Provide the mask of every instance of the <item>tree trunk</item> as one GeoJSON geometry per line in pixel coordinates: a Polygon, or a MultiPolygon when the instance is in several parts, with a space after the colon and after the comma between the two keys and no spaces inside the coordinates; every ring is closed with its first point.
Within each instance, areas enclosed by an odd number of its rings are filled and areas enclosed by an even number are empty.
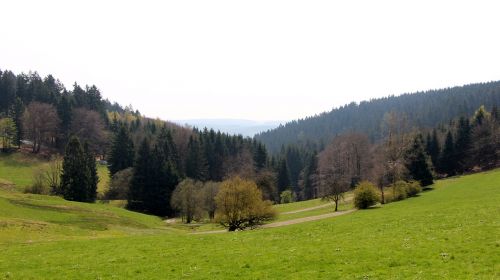
{"type": "Polygon", "coordinates": [[[385,204],[385,200],[384,191],[383,185],[381,188],[380,186],[381,194],[381,204],[385,204]]]}

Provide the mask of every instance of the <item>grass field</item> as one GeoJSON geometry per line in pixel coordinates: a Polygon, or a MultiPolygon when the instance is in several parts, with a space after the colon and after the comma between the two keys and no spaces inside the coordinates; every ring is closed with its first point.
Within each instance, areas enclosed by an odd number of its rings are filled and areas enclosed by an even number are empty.
{"type": "MultiPolygon", "coordinates": [[[[255,279],[402,279],[500,279],[500,170],[439,181],[433,190],[424,193],[417,197],[371,209],[333,218],[276,228],[230,233],[198,235],[190,235],[181,230],[168,229],[159,219],[131,212],[108,205],[73,203],[57,198],[0,192],[0,278],[19,279],[255,279]]],[[[321,205],[321,200],[281,206],[279,212],[287,212],[321,205]]]]}
{"type": "MultiPolygon", "coordinates": [[[[48,160],[43,159],[34,155],[25,153],[18,153],[4,154],[0,153],[0,184],[7,185],[14,185],[14,188],[21,191],[32,184],[33,174],[37,169],[47,168],[49,164],[48,160]]],[[[97,165],[99,179],[98,190],[99,193],[104,193],[108,186],[110,178],[108,169],[105,165],[97,165]]]]}

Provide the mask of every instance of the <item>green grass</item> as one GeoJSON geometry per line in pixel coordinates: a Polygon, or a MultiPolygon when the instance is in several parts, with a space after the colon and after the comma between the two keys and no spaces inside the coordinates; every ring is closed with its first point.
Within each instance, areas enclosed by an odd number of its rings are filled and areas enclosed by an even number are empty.
{"type": "Polygon", "coordinates": [[[31,185],[32,181],[33,173],[37,168],[42,168],[47,166],[48,162],[40,159],[36,156],[19,153],[4,154],[0,153],[0,179],[11,184],[15,184],[17,188],[21,190],[25,187],[31,185]]]}
{"type": "MultiPolygon", "coordinates": [[[[143,215],[106,205],[65,202],[61,199],[36,196],[28,199],[31,204],[38,200],[41,205],[65,205],[82,209],[99,216],[100,211],[117,215],[114,222],[107,220],[102,224],[120,225],[122,218],[126,217],[144,226],[125,228],[120,235],[79,235],[76,240],[57,235],[49,240],[29,242],[21,236],[18,240],[6,242],[1,234],[0,278],[23,279],[280,279],[466,279],[500,279],[500,170],[437,182],[434,190],[425,192],[418,197],[334,218],[277,228],[209,235],[189,235],[180,231],[148,230],[160,225],[158,221],[143,215]],[[136,233],[127,234],[129,230],[136,233]]],[[[80,224],[69,218],[72,212],[8,203],[10,194],[1,193],[0,210],[9,209],[8,219],[28,219],[68,227],[80,224]]],[[[296,205],[287,205],[291,209],[309,208],[296,205]]],[[[85,227],[90,227],[96,221],[84,221],[85,227]]],[[[98,230],[85,228],[90,233],[98,230]]],[[[25,195],[19,194],[21,202],[25,195]]],[[[0,232],[6,230],[0,225],[0,232]]]]}
{"type": "MultiPolygon", "coordinates": [[[[0,153],[0,188],[2,185],[7,186],[14,185],[14,189],[21,191],[32,184],[33,175],[36,170],[47,168],[50,162],[35,155],[23,153],[18,153],[4,154],[0,153]]],[[[99,178],[98,191],[101,195],[108,189],[110,178],[109,171],[106,166],[97,164],[97,169],[99,178]]]]}

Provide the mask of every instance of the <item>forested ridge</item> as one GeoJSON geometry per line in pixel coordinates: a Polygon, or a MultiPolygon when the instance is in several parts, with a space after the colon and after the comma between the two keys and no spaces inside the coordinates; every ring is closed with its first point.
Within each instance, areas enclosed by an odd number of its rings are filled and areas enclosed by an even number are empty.
{"type": "Polygon", "coordinates": [[[232,230],[255,226],[276,216],[270,208],[271,203],[284,203],[321,197],[333,200],[337,206],[345,193],[359,186],[358,193],[370,200],[360,202],[360,207],[367,207],[378,201],[385,203],[416,195],[421,187],[432,185],[434,178],[493,168],[500,163],[500,114],[496,105],[500,100],[500,81],[376,99],[358,104],[353,103],[317,116],[294,122],[251,138],[223,133],[206,128],[202,129],[180,126],[170,122],[146,117],[130,106],[124,107],[104,99],[96,85],[81,87],[76,82],[70,91],[52,75],[42,78],[36,72],[16,75],[10,71],[0,71],[0,141],[2,152],[9,153],[19,151],[42,155],[51,161],[50,169],[41,171],[28,192],[58,195],[70,200],[89,202],[97,200],[126,200],[128,209],[161,216],[181,215],[186,222],[208,218],[223,224],[232,230]],[[106,192],[97,193],[98,178],[96,160],[107,167],[112,177],[106,192]],[[234,214],[242,211],[248,214],[233,221],[234,214]],[[270,156],[264,143],[268,143],[274,152],[270,156]],[[378,199],[376,187],[382,195],[378,199]]]}
{"type": "Polygon", "coordinates": [[[337,135],[350,131],[361,132],[367,135],[371,141],[377,141],[383,138],[381,126],[385,114],[389,112],[403,113],[410,125],[419,128],[432,128],[445,123],[460,116],[470,116],[483,104],[489,109],[494,105],[500,104],[500,81],[493,82],[481,83],[442,89],[403,94],[399,96],[390,96],[357,103],[351,103],[321,114],[290,122],[277,128],[259,134],[254,137],[265,144],[271,154],[276,154],[287,144],[294,144],[310,150],[321,150],[337,135]]]}

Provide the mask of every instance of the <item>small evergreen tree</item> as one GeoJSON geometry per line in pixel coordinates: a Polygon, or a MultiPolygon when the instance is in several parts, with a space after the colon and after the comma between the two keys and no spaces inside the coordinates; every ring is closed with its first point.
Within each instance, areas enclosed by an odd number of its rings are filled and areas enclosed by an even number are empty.
{"type": "Polygon", "coordinates": [[[63,168],[61,178],[61,190],[63,197],[67,200],[86,202],[89,201],[88,195],[89,193],[88,188],[89,178],[88,161],[78,138],[76,137],[72,137],[69,142],[66,148],[65,155],[63,159],[63,168]]]}
{"type": "Polygon", "coordinates": [[[88,173],[87,176],[87,192],[86,201],[89,202],[93,202],[96,200],[97,192],[97,187],[99,180],[99,178],[97,172],[96,161],[94,156],[92,152],[90,151],[89,146],[87,142],[85,142],[84,147],[84,153],[86,160],[86,168],[88,173]]]}
{"type": "Polygon", "coordinates": [[[430,162],[426,153],[424,149],[423,141],[423,137],[419,134],[414,140],[412,145],[406,154],[406,167],[410,174],[413,179],[419,181],[423,186],[427,186],[433,184],[433,179],[430,162]]]}
{"type": "Polygon", "coordinates": [[[455,150],[455,146],[452,133],[448,131],[445,142],[442,154],[441,155],[439,162],[439,172],[445,173],[449,176],[457,174],[456,173],[456,163],[455,150]]]}
{"type": "Polygon", "coordinates": [[[286,161],[287,160],[283,159],[280,162],[279,166],[277,179],[278,193],[280,193],[286,190],[290,185],[289,173],[286,161]]]}
{"type": "Polygon", "coordinates": [[[113,175],[119,171],[133,166],[134,156],[134,145],[127,128],[123,125],[121,125],[115,134],[112,145],[108,160],[109,164],[108,167],[110,171],[111,175],[113,175]]]}

